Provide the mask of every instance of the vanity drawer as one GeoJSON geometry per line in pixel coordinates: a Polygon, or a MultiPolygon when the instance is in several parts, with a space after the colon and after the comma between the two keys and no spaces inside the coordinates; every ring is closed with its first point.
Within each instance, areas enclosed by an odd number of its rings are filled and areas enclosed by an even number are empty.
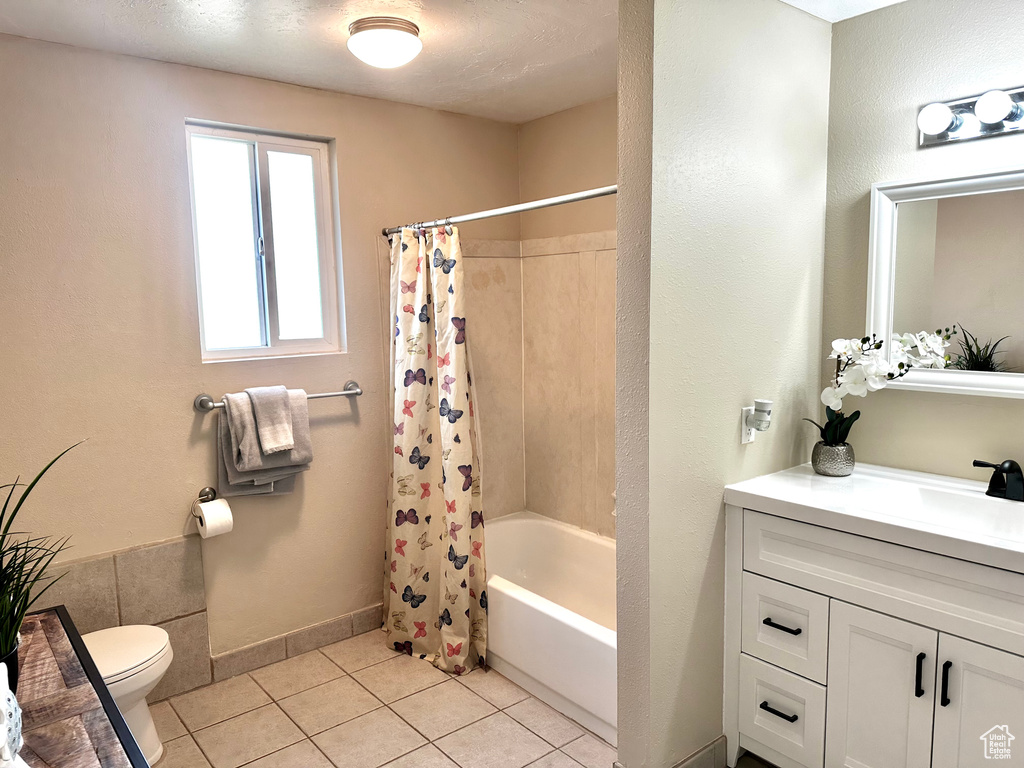
{"type": "Polygon", "coordinates": [[[770,578],[958,636],[964,637],[1024,656],[1024,574],[1012,572],[891,543],[748,510],[743,513],[743,568],[770,578]]]}
{"type": "Polygon", "coordinates": [[[740,660],[739,727],[740,737],[746,736],[807,768],[819,768],[823,763],[824,744],[826,688],[742,653],[740,660]]]}
{"type": "Polygon", "coordinates": [[[826,683],[828,642],[829,598],[815,593],[745,572],[742,587],[742,651],[748,654],[820,683],[826,683]]]}

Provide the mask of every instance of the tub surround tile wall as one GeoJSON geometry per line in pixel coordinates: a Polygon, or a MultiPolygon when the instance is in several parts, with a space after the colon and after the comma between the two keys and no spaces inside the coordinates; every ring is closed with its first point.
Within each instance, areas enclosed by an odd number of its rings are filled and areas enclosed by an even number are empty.
{"type": "Polygon", "coordinates": [[[523,316],[525,401],[526,509],[610,537],[615,537],[614,503],[615,357],[615,232],[603,232],[523,241],[523,316]]]}
{"type": "Polygon", "coordinates": [[[523,285],[518,241],[466,241],[464,271],[468,289],[466,296],[466,314],[471,332],[469,336],[483,467],[485,513],[492,518],[520,511],[525,508],[525,455],[523,439],[523,420],[524,416],[522,320],[523,285]]]}
{"type": "Polygon", "coordinates": [[[607,231],[520,241],[465,241],[468,318],[474,330],[472,351],[486,480],[485,507],[491,519],[525,509],[613,538],[615,534],[614,509],[615,231],[607,231]]]}
{"type": "Polygon", "coordinates": [[[616,230],[605,231],[577,234],[556,236],[526,240],[522,240],[522,257],[527,257],[563,254],[584,251],[593,251],[614,250],[616,246],[616,230]]]}

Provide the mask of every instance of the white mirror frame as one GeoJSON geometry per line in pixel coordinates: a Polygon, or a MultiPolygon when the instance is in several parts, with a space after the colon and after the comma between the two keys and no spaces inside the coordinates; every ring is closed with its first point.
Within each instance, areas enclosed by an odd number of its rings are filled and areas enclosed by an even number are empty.
{"type": "MultiPolygon", "coordinates": [[[[867,310],[868,332],[889,343],[893,332],[892,319],[894,306],[897,220],[897,204],[909,202],[1024,189],[1024,168],[1016,167],[949,178],[875,183],[871,190],[871,200],[867,310]]],[[[947,369],[916,369],[899,379],[889,383],[889,387],[900,389],[1013,398],[1024,398],[1024,374],[963,371],[947,369]]],[[[931,331],[936,329],[898,329],[902,332],[931,331]]]]}

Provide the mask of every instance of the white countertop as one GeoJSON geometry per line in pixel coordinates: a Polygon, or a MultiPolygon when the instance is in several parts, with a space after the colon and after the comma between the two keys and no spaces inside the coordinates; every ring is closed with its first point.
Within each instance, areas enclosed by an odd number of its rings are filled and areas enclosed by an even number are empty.
{"type": "Polygon", "coordinates": [[[816,475],[809,464],[729,485],[725,491],[725,503],[732,505],[1006,569],[1024,573],[1024,503],[985,496],[988,481],[979,482],[858,463],[851,477],[833,478],[816,475]]]}

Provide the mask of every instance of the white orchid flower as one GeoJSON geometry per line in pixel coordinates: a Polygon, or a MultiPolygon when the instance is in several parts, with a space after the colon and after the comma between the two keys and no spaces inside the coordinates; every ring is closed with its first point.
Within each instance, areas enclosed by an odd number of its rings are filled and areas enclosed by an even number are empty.
{"type": "Polygon", "coordinates": [[[843,403],[839,388],[829,387],[825,387],[821,394],[821,402],[827,407],[837,412],[842,410],[843,403]]]}
{"type": "Polygon", "coordinates": [[[832,342],[832,352],[829,357],[831,359],[848,356],[852,354],[852,348],[850,340],[844,339],[837,339],[832,342]]]}
{"type": "Polygon", "coordinates": [[[841,379],[840,383],[850,395],[861,397],[865,397],[868,391],[867,376],[863,365],[854,365],[847,368],[841,375],[841,379]]]}
{"type": "Polygon", "coordinates": [[[866,360],[859,368],[864,373],[866,386],[869,391],[877,391],[885,387],[888,382],[890,370],[889,364],[881,355],[876,353],[866,360]]]}

